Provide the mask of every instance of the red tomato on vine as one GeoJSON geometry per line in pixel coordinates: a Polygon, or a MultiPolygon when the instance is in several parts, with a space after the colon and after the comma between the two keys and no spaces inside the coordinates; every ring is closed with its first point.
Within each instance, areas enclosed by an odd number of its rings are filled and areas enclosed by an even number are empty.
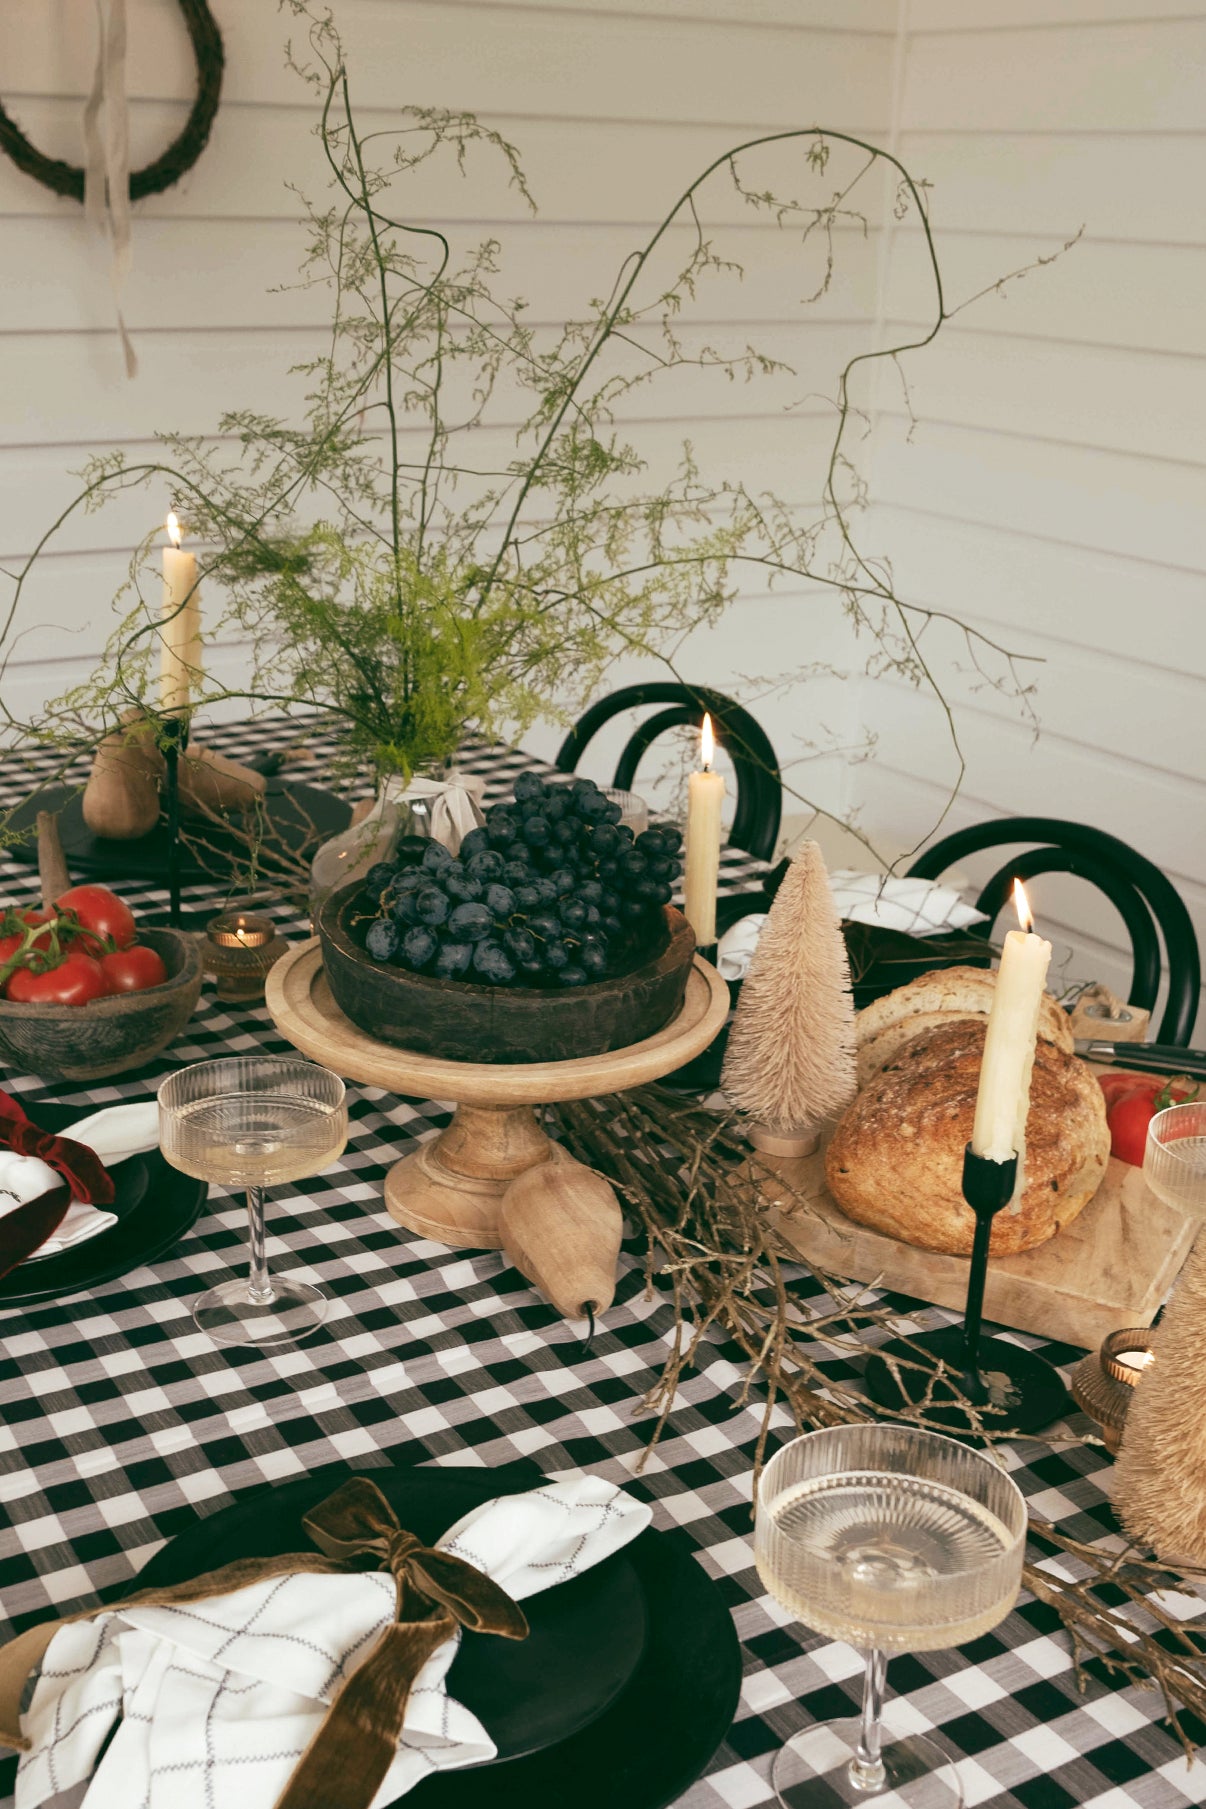
{"type": "Polygon", "coordinates": [[[39,973],[29,968],[18,968],[12,973],[7,986],[7,997],[14,1002],[80,1006],[109,993],[112,989],[100,962],[81,950],[75,948],[58,965],[39,973]]]}
{"type": "Polygon", "coordinates": [[[85,884],[68,889],[56,901],[56,909],[62,912],[71,911],[87,935],[79,939],[92,952],[100,952],[112,945],[118,948],[127,948],[134,942],[136,933],[134,916],[126,903],[109,889],[99,885],[85,884]]]}
{"type": "Polygon", "coordinates": [[[158,953],[149,947],[136,945],[127,949],[121,949],[105,954],[99,962],[113,992],[137,992],[164,983],[167,978],[166,967],[158,953]]]}

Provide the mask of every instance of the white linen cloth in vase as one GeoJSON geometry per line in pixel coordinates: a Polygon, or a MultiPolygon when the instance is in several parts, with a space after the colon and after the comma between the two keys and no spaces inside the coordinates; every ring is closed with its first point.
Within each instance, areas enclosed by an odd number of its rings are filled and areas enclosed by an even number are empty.
{"type": "MultiPolygon", "coordinates": [[[[158,1148],[159,1138],[157,1102],[152,1100],[106,1108],[93,1113],[58,1134],[92,1149],[107,1170],[133,1155],[158,1148]]],[[[0,1148],[0,1217],[62,1184],[62,1176],[39,1158],[0,1148]]],[[[49,1256],[83,1242],[116,1224],[116,1215],[90,1203],[73,1201],[56,1231],[26,1261],[49,1256]]]]}
{"type": "MultiPolygon", "coordinates": [[[[326,1706],[394,1618],[395,1588],[390,1574],[320,1575],[293,1572],[222,1597],[167,1607],[132,1607],[61,1628],[48,1647],[21,1722],[32,1749],[20,1759],[15,1809],[38,1809],[69,1793],[87,1809],[271,1809],[324,1717],[326,1706]],[[98,1766],[100,1747],[120,1716],[120,1725],[98,1766]],[[77,1788],[92,1776],[82,1800],[77,1788]]],[[[461,1518],[435,1544],[489,1575],[517,1601],[581,1574],[631,1541],[648,1525],[652,1511],[611,1484],[589,1476],[486,1502],[461,1518]]],[[[460,1636],[453,1636],[435,1651],[415,1677],[396,1758],[373,1802],[386,1805],[433,1772],[488,1760],[496,1750],[477,1717],[447,1694],[444,1681],[460,1636]]]]}

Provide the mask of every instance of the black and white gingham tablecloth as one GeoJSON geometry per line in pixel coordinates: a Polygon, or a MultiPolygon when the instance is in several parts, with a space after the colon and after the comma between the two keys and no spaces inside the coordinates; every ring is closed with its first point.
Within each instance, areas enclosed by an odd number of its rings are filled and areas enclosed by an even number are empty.
{"type": "MultiPolygon", "coordinates": [[[[190,1300],[245,1260],[243,1201],[214,1188],[204,1215],[172,1255],[61,1304],[0,1312],[0,1592],[8,1636],[34,1621],[122,1592],[164,1540],[241,1492],[340,1461],[359,1467],[423,1461],[484,1467],[527,1458],[551,1475],[588,1468],[653,1501],[657,1524],[683,1528],[730,1605],[744,1649],[744,1685],[737,1719],[707,1773],[681,1800],[690,1809],[754,1809],[773,1800],[767,1778],[775,1748],[800,1726],[857,1712],[863,1661],[850,1649],[808,1633],[763,1592],[751,1559],[751,1462],[763,1406],[756,1388],[747,1402],[739,1353],[718,1340],[680,1390],[662,1440],[647,1458],[650,1417],[639,1410],[674,1337],[668,1296],[646,1297],[638,1249],[626,1248],[616,1302],[585,1359],[578,1336],[497,1253],[463,1254],[403,1231],[384,1212],[381,1187],[388,1166],[449,1120],[449,1105],[352,1086],[350,1143],[337,1167],[295,1190],[277,1189],[268,1207],[271,1263],[320,1281],[333,1300],[322,1332],[293,1351],[267,1354],[218,1347],[192,1325],[190,1300]]],[[[1000,1809],[1176,1809],[1206,1801],[1206,1761],[1188,1766],[1154,1691],[1116,1687],[1096,1668],[1079,1694],[1068,1641],[1052,1612],[1025,1596],[999,1629],[959,1651],[897,1656],[889,1665],[888,1729],[936,1732],[957,1757],[968,1804],[1000,1809]]],[[[169,1070],[226,1051],[288,1048],[262,1008],[221,1006],[208,983],[195,1017],[164,1057],[135,1077],[85,1087],[4,1076],[34,1116],[41,1100],[95,1106],[148,1095],[169,1070]]],[[[1049,1446],[1033,1441],[1004,1454],[1035,1511],[1085,1540],[1112,1538],[1105,1454],[1089,1445],[1049,1446]]],[[[206,740],[236,755],[304,742],[317,762],[296,775],[322,782],[322,738],[280,721],[211,731],[206,740]]],[[[465,762],[487,773],[495,797],[532,761],[519,754],[475,751],[465,762]]],[[[32,871],[3,862],[0,895],[25,902],[37,893],[32,871]]],[[[740,891],[755,881],[756,863],[726,854],[722,884],[740,891]]],[[[120,886],[135,909],[165,902],[161,892],[120,886]]],[[[186,887],[185,909],[203,908],[215,894],[186,887]]],[[[1204,1611],[1195,1597],[1178,1597],[1186,1619],[1204,1611]]],[[[926,1308],[912,1324],[937,1324],[950,1316],[926,1308]]],[[[9,796],[29,778],[7,768],[9,796]]],[[[1080,1353],[1046,1347],[1062,1363],[1080,1353]]]]}

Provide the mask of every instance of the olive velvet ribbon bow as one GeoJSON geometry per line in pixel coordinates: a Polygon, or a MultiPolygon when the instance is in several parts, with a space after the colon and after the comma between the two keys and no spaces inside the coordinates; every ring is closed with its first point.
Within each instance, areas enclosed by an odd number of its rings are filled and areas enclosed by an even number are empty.
{"type": "Polygon", "coordinates": [[[450,1553],[427,1547],[401,1525],[381,1490],[368,1477],[352,1477],[303,1519],[303,1526],[320,1551],[242,1559],[178,1585],[144,1591],[61,1620],[37,1624],[0,1650],[0,1743],[25,1751],[30,1743],[20,1730],[20,1702],[26,1679],[65,1620],[84,1620],[134,1605],[164,1605],[206,1600],[276,1576],[302,1572],[330,1574],[379,1570],[392,1574],[396,1592],[395,1619],[340,1689],[277,1802],[276,1809],[368,1809],[395,1757],[412,1684],[429,1656],[460,1628],[516,1640],[526,1637],[529,1623],[517,1603],[490,1577],[450,1553]]]}

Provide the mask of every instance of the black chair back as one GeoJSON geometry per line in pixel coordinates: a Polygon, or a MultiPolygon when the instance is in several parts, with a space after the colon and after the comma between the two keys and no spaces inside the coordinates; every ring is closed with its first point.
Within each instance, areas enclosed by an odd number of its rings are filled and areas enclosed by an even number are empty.
{"type": "Polygon", "coordinates": [[[1158,1033],[1159,1042],[1187,1046],[1196,1019],[1201,981],[1200,957],[1196,934],[1186,906],[1173,885],[1151,861],[1108,832],[1064,820],[1041,817],[1013,817],[971,826],[946,836],[923,853],[910,868],[910,875],[935,879],[951,865],[986,848],[1018,843],[1043,844],[1013,856],[983,887],[976,905],[989,916],[982,932],[986,935],[1010,895],[1015,877],[1024,880],[1046,872],[1068,872],[1097,886],[1121,913],[1131,944],[1133,968],[1128,1004],[1147,1011],[1153,1010],[1161,983],[1161,937],[1168,974],[1168,997],[1158,1033]]]}
{"type": "Polygon", "coordinates": [[[625,686],[589,707],[568,735],[555,758],[559,771],[574,772],[589,742],[604,725],[625,710],[651,704],[670,705],[638,725],[625,746],[616,765],[613,785],[630,790],[641,758],[660,735],[679,725],[702,725],[703,716],[710,713],[717,742],[730,755],[737,781],[737,800],[728,843],[763,860],[770,860],[777,842],[782,812],[782,783],[777,758],[769,738],[748,711],[723,693],[670,680],[659,680],[625,686]]]}

